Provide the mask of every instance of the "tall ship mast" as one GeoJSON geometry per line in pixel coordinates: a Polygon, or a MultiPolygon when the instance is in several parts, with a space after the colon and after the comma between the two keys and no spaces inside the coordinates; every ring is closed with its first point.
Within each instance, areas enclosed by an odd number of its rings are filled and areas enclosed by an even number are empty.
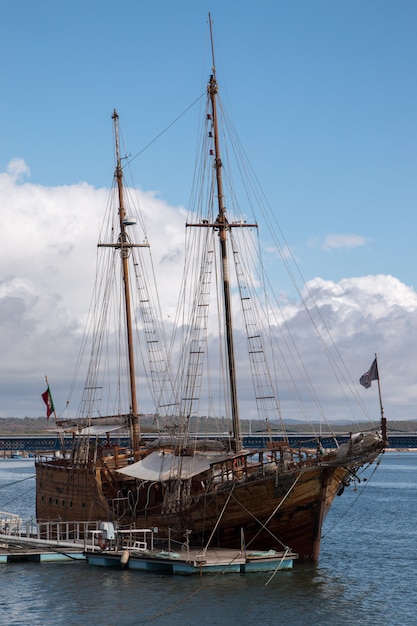
{"type": "Polygon", "coordinates": [[[214,150],[214,165],[216,176],[218,211],[215,227],[218,231],[221,254],[221,264],[224,301],[224,311],[227,346],[227,354],[230,394],[234,441],[234,451],[239,452],[242,448],[242,444],[238,403],[236,375],[236,368],[234,350],[234,340],[232,318],[232,310],[230,276],[227,241],[228,230],[232,227],[227,221],[222,175],[222,162],[220,152],[220,145],[217,112],[217,94],[218,88],[216,78],[212,25],[211,15],[209,17],[213,65],[208,87],[208,92],[211,104],[212,127],[214,150]]]}
{"type": "MultiPolygon", "coordinates": [[[[318,562],[323,521],[336,495],[359,478],[359,472],[376,461],[387,445],[385,419],[363,432],[347,435],[344,443],[316,432],[305,446],[292,445],[286,432],[281,397],[287,397],[296,372],[305,372],[303,364],[286,365],[294,339],[285,335],[289,325],[277,319],[281,306],[266,293],[265,265],[257,258],[263,246],[258,243],[259,219],[246,215],[262,196],[251,179],[248,165],[232,167],[232,147],[239,157],[243,152],[234,131],[227,136],[224,110],[220,99],[215,66],[212,21],[209,15],[212,62],[198,156],[186,225],[184,270],[170,350],[163,344],[164,330],[151,314],[157,311],[144,280],[149,275],[137,253],[147,251],[147,238],[135,239],[133,223],[126,208],[117,112],[113,114],[116,161],[115,175],[117,207],[107,219],[109,239],[98,245],[111,253],[111,261],[98,269],[109,270],[110,278],[101,282],[104,303],[93,310],[100,329],[94,330],[90,362],[79,419],[60,424],[74,435],[71,452],[63,450],[61,458],[36,458],[37,520],[59,520],[69,523],[106,520],[124,528],[158,528],[160,536],[182,543],[185,535],[194,546],[272,550],[292,549],[303,560],[318,562]],[[150,385],[155,401],[155,418],[165,425],[146,435],[139,427],[138,389],[142,402],[145,377],[134,371],[138,353],[149,355],[150,385]],[[131,445],[123,446],[111,434],[117,428],[131,432],[131,445]],[[242,433],[242,426],[257,419],[261,436],[254,438],[242,433]],[[113,358],[102,354],[105,347],[117,347],[120,338],[125,357],[113,358]],[[124,371],[125,386],[118,375],[100,378],[101,365],[112,364],[114,373],[124,371]],[[117,409],[103,414],[102,408],[109,387],[108,399],[117,396],[117,409]],[[124,314],[105,325],[111,339],[105,339],[102,323],[113,310],[124,314]],[[113,309],[108,303],[113,290],[123,297],[113,309]],[[234,171],[243,173],[241,185],[233,185],[234,171]],[[175,379],[171,376],[169,361],[175,362],[175,379]],[[121,390],[127,388],[123,406],[121,390]],[[121,287],[116,287],[117,274],[121,279],[121,287]],[[278,378],[278,365],[285,373],[278,378]],[[254,200],[248,197],[253,188],[254,200]],[[289,383],[282,392],[283,381],[289,383]]],[[[319,409],[317,390],[307,378],[307,387],[319,409]]],[[[294,359],[299,359],[302,351],[294,349],[294,359]]]]}
{"type": "Polygon", "coordinates": [[[132,435],[132,444],[135,455],[139,452],[140,433],[135,368],[135,361],[133,341],[133,331],[131,297],[129,271],[129,258],[132,247],[142,247],[149,244],[135,244],[130,241],[127,231],[129,225],[129,221],[127,217],[124,203],[122,162],[120,154],[119,137],[119,117],[115,109],[112,116],[114,124],[115,144],[116,159],[115,178],[117,184],[117,188],[119,204],[119,222],[120,232],[117,243],[109,244],[99,244],[99,247],[113,247],[119,249],[120,253],[123,277],[123,288],[125,309],[127,349],[128,359],[130,404],[130,416],[129,423],[132,435]]]}

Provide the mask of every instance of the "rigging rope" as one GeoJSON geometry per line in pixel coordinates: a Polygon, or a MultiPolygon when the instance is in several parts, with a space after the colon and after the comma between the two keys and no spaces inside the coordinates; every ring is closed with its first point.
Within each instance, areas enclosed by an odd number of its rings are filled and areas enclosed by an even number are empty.
{"type": "MultiPolygon", "coordinates": [[[[12,499],[12,500],[2,504],[3,507],[7,507],[11,504],[16,502],[19,498],[21,498],[32,491],[33,491],[33,487],[22,493],[18,496],[14,495],[12,499]]],[[[10,483],[4,484],[0,486],[0,489],[10,487],[19,483],[23,482],[27,480],[32,480],[36,477],[33,475],[10,483]]]]}
{"type": "Polygon", "coordinates": [[[2,485],[0,485],[0,489],[9,487],[19,483],[28,480],[33,479],[37,476],[33,475],[10,483],[6,483],[2,485]]]}
{"type": "Polygon", "coordinates": [[[242,507],[247,512],[253,517],[253,519],[259,523],[261,527],[260,529],[247,545],[247,547],[253,542],[262,530],[266,530],[272,536],[284,547],[286,547],[267,527],[267,525],[273,516],[274,516],[293,489],[304,471],[301,468],[300,471],[293,483],[285,495],[278,504],[270,516],[264,524],[250,511],[238,500],[234,498],[242,507]]]}
{"type": "Polygon", "coordinates": [[[200,101],[202,97],[206,95],[206,90],[180,114],[163,130],[157,135],[137,153],[132,157],[131,157],[123,168],[130,164],[139,156],[145,151],[155,142],[176,123],[180,119],[198,102],[200,101]]]}
{"type": "Polygon", "coordinates": [[[381,454],[376,463],[371,475],[364,484],[364,487],[358,493],[356,497],[351,503],[349,507],[343,513],[338,520],[334,523],[332,527],[328,529],[326,533],[322,534],[321,537],[322,538],[326,537],[329,533],[333,531],[338,524],[342,521],[356,503],[358,499],[362,494],[365,488],[369,482],[373,477],[382,460],[383,455],[381,454]]]}
{"type": "Polygon", "coordinates": [[[218,517],[217,521],[203,551],[205,552],[207,549],[217,528],[224,513],[226,509],[235,488],[235,483],[233,483],[232,487],[226,501],[220,514],[218,517]]]}

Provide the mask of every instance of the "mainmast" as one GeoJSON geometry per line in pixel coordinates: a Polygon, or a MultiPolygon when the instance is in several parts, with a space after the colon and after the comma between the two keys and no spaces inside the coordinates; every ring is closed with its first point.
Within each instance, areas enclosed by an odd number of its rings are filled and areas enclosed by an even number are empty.
{"type": "Polygon", "coordinates": [[[214,164],[216,176],[218,207],[219,213],[215,223],[219,233],[224,303],[229,382],[234,443],[235,452],[242,450],[242,443],[237,395],[236,372],[235,363],[232,321],[231,296],[229,264],[227,245],[227,234],[229,227],[226,215],[226,210],[224,199],[222,173],[222,163],[220,152],[217,112],[217,96],[218,88],[216,78],[212,25],[212,20],[209,12],[210,33],[212,56],[212,73],[208,85],[208,92],[211,104],[212,121],[214,148],[214,164]]]}

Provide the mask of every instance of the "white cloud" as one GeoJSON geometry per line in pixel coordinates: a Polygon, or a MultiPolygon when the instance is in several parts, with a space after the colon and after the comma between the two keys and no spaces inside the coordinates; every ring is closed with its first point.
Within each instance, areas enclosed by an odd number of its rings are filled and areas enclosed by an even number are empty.
{"type": "Polygon", "coordinates": [[[326,249],[338,249],[342,248],[347,249],[355,248],[363,246],[366,244],[366,240],[363,236],[351,234],[341,234],[337,235],[329,234],[325,239],[323,247],[326,249]]]}
{"type": "MultiPolygon", "coordinates": [[[[366,370],[377,352],[380,365],[381,384],[388,419],[408,419],[417,417],[415,408],[417,401],[417,366],[412,346],[417,345],[417,292],[391,275],[372,275],[360,277],[345,278],[337,282],[316,278],[308,282],[304,295],[307,303],[313,298],[321,317],[310,308],[316,323],[325,335],[328,329],[355,381],[366,370]]],[[[303,353],[310,362],[318,389],[324,398],[329,392],[324,368],[320,373],[320,360],[311,334],[306,332],[302,322],[303,318],[302,305],[298,303],[285,313],[295,325],[295,333],[302,336],[303,353]]],[[[373,414],[378,415],[376,394],[359,388],[359,392],[373,414]]]]}
{"type": "Polygon", "coordinates": [[[13,180],[18,181],[30,176],[30,169],[23,159],[17,158],[13,158],[9,163],[7,167],[7,172],[11,176],[13,180]]]}
{"type": "Polygon", "coordinates": [[[325,250],[340,249],[350,249],[364,246],[367,242],[366,238],[360,235],[350,234],[330,234],[325,237],[324,242],[321,242],[316,239],[311,239],[308,244],[312,247],[318,247],[325,250]]]}
{"type": "MultiPolygon", "coordinates": [[[[85,183],[49,188],[27,182],[29,169],[23,160],[15,159],[5,173],[0,174],[0,231],[1,235],[0,256],[1,265],[0,286],[0,416],[33,416],[44,414],[40,394],[43,390],[45,372],[52,379],[56,404],[65,405],[79,349],[80,339],[94,281],[96,247],[101,219],[108,201],[109,189],[96,189],[85,183]]],[[[311,295],[321,315],[315,322],[330,331],[356,381],[371,363],[374,353],[378,352],[387,419],[414,418],[417,401],[417,364],[412,347],[417,345],[417,292],[392,276],[378,275],[346,278],[336,282],[317,277],[309,282],[305,293],[306,301],[311,295]]],[[[181,275],[185,217],[184,209],[171,206],[152,193],[138,190],[137,194],[145,219],[159,285],[164,318],[173,317],[181,275]]],[[[283,304],[285,315],[291,325],[295,336],[302,339],[303,356],[311,366],[317,391],[331,406],[338,390],[331,387],[317,357],[317,345],[306,331],[306,315],[298,301],[283,304]]],[[[376,417],[377,399],[373,390],[359,392],[376,417]]],[[[341,237],[338,245],[363,245],[363,238],[354,236],[341,237]]]]}
{"type": "MultiPolygon", "coordinates": [[[[96,189],[86,183],[50,188],[32,184],[23,179],[30,170],[22,160],[16,159],[9,164],[7,173],[0,174],[0,231],[1,235],[0,256],[0,345],[1,349],[0,416],[24,415],[37,415],[42,412],[38,391],[43,384],[43,377],[46,372],[55,380],[58,393],[67,393],[75,365],[83,327],[90,303],[95,276],[96,254],[99,229],[108,200],[109,189],[96,189]]],[[[138,190],[137,195],[144,214],[161,291],[164,295],[164,315],[172,314],[175,309],[180,275],[185,220],[181,209],[171,207],[151,193],[145,193],[138,190]]]]}

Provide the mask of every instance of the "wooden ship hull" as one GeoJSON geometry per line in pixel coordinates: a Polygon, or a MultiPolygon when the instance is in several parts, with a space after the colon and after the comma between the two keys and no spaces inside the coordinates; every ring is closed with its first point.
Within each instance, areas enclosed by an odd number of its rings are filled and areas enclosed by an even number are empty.
{"type": "Polygon", "coordinates": [[[335,497],[351,481],[357,467],[373,461],[382,450],[382,439],[375,435],[368,449],[339,461],[335,451],[319,456],[315,453],[301,459],[299,451],[290,449],[251,451],[226,457],[211,464],[210,469],[183,480],[176,477],[171,480],[150,482],[134,478],[134,465],[127,465],[126,460],[115,457],[95,464],[91,463],[82,468],[73,466],[67,459],[38,460],[36,466],[37,500],[37,520],[86,521],[111,521],[121,527],[158,528],[160,537],[169,535],[172,540],[182,543],[187,536],[192,545],[204,547],[205,543],[222,548],[238,548],[244,545],[256,550],[281,550],[287,546],[303,560],[318,562],[323,521],[335,497]],[[119,469],[114,469],[115,459],[119,469]]]}

